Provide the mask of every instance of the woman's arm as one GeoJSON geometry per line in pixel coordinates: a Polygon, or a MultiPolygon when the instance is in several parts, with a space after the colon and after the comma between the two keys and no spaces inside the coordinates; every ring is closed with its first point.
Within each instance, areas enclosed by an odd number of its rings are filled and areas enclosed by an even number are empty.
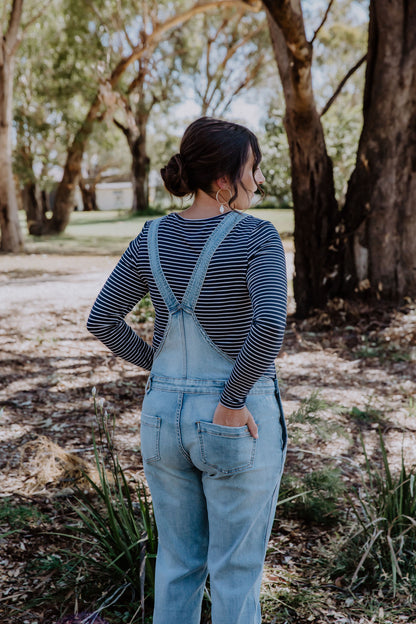
{"type": "Polygon", "coordinates": [[[268,222],[262,222],[252,235],[247,258],[247,284],[253,308],[253,318],[251,328],[239,353],[221,397],[221,404],[230,409],[240,409],[244,407],[247,394],[256,381],[270,368],[278,354],[282,344],[286,322],[287,300],[287,282],[284,250],[279,236],[273,225],[268,222]]]}
{"type": "Polygon", "coordinates": [[[93,306],[87,322],[87,329],[116,355],[130,362],[147,370],[151,370],[153,359],[154,349],[139,336],[135,332],[125,321],[125,317],[148,292],[148,287],[138,268],[139,245],[142,233],[133,241],[132,241],[104,285],[93,306]]]}

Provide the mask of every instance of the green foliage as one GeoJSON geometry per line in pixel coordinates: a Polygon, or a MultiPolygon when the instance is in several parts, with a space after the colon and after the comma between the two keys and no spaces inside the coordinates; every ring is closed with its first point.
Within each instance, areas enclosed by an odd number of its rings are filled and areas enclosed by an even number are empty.
{"type": "Polygon", "coordinates": [[[344,437],[347,435],[345,430],[338,422],[331,419],[321,417],[320,412],[330,409],[335,412],[339,412],[339,406],[330,403],[321,397],[319,390],[314,390],[309,397],[302,399],[300,407],[294,412],[288,416],[288,423],[291,425],[290,430],[290,436],[291,440],[297,443],[301,442],[304,435],[304,426],[313,426],[315,432],[317,436],[324,440],[329,438],[335,433],[344,437]]]}
{"type": "Polygon", "coordinates": [[[26,527],[39,525],[41,523],[47,521],[48,517],[44,514],[34,505],[21,504],[17,504],[15,500],[11,497],[6,497],[0,500],[0,527],[7,525],[13,528],[13,531],[19,530],[26,527]]]}
{"type": "Polygon", "coordinates": [[[133,593],[133,597],[140,597],[140,607],[143,614],[148,601],[152,602],[154,591],[154,575],[157,544],[157,530],[151,504],[143,484],[137,484],[135,491],[138,500],[137,504],[133,499],[127,479],[120,464],[113,443],[113,431],[114,421],[110,427],[108,415],[99,408],[94,396],[95,407],[99,425],[99,443],[94,439],[94,449],[95,461],[100,483],[95,483],[91,478],[85,475],[94,495],[78,489],[77,496],[80,507],[76,511],[81,521],[81,527],[77,529],[81,535],[80,540],[85,545],[93,543],[94,557],[88,556],[88,564],[91,568],[90,575],[100,573],[101,577],[107,578],[112,587],[118,587],[117,600],[112,599],[112,604],[116,603],[128,587],[133,593]]]}
{"type": "Polygon", "coordinates": [[[149,294],[147,294],[135,307],[132,312],[132,320],[138,323],[148,322],[154,320],[155,316],[154,308],[149,294]]]}
{"type": "Polygon", "coordinates": [[[183,81],[190,86],[201,115],[224,117],[228,113],[231,103],[236,96],[264,86],[267,80],[278,81],[276,64],[274,60],[266,17],[263,12],[256,13],[248,12],[240,7],[224,7],[221,11],[209,12],[196,16],[181,28],[187,45],[187,53],[183,59],[183,81]]]}
{"type": "Polygon", "coordinates": [[[326,145],[328,154],[332,161],[336,195],[340,201],[345,195],[349,178],[355,165],[357,149],[363,121],[361,109],[361,105],[349,106],[342,106],[337,102],[322,118],[326,145]]]}
{"type": "Polygon", "coordinates": [[[357,492],[358,506],[349,498],[352,509],[359,526],[359,530],[354,529],[336,561],[335,575],[346,574],[350,579],[350,585],[353,589],[359,585],[383,588],[396,594],[400,585],[401,590],[416,595],[416,471],[406,469],[403,456],[399,474],[394,475],[390,467],[385,444],[380,430],[379,437],[383,468],[379,469],[369,457],[362,437],[361,439],[365,460],[366,469],[361,488],[357,492]]]}
{"type": "Polygon", "coordinates": [[[328,408],[330,404],[320,396],[319,391],[316,390],[311,393],[310,397],[301,400],[301,404],[298,410],[291,414],[288,419],[290,423],[294,423],[317,422],[319,419],[317,413],[328,408]]]}
{"type": "Polygon", "coordinates": [[[373,339],[372,341],[363,336],[363,344],[355,350],[355,355],[359,358],[376,358],[383,362],[387,361],[400,362],[410,361],[412,359],[410,353],[402,346],[389,341],[373,339]]]}
{"type": "Polygon", "coordinates": [[[331,467],[325,467],[320,470],[311,472],[300,479],[293,475],[284,473],[282,480],[281,491],[279,507],[285,514],[312,523],[327,525],[333,524],[339,518],[339,501],[345,490],[339,470],[331,467]]]}
{"type": "Polygon", "coordinates": [[[371,424],[375,423],[382,424],[384,421],[383,414],[382,410],[376,408],[371,405],[372,397],[370,397],[367,402],[363,409],[353,406],[349,413],[354,420],[360,424],[371,424]]]}
{"type": "Polygon", "coordinates": [[[265,133],[262,139],[261,144],[263,157],[262,164],[262,168],[266,181],[263,187],[266,194],[266,198],[274,198],[280,208],[292,207],[291,186],[291,168],[288,143],[285,129],[283,123],[284,114],[280,107],[271,107],[268,116],[268,120],[265,125],[265,133]]]}

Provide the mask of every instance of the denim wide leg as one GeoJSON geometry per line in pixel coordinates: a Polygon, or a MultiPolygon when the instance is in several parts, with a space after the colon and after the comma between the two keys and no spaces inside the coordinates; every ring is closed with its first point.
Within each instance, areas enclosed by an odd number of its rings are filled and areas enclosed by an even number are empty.
{"type": "Polygon", "coordinates": [[[149,254],[153,274],[170,314],[165,336],[156,354],[146,390],[141,419],[141,446],[145,473],[152,495],[159,535],[153,624],[199,624],[204,586],[208,573],[210,577],[213,624],[259,624],[261,620],[259,597],[264,559],[272,525],[286,451],[286,430],[277,381],[263,377],[254,385],[247,398],[247,406],[258,426],[259,439],[253,438],[246,427],[229,427],[213,424],[213,415],[234,362],[214,345],[197,321],[194,310],[210,259],[218,246],[232,228],[244,215],[233,213],[224,218],[208,240],[199,258],[182,302],[177,301],[163,274],[157,250],[158,220],[153,221],[149,230],[149,254]]]}

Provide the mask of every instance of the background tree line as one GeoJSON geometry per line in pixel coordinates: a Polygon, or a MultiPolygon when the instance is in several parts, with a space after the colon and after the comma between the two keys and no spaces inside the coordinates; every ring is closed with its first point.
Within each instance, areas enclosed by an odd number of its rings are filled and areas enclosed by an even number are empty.
{"type": "Polygon", "coordinates": [[[134,192],[133,210],[142,211],[148,206],[148,173],[174,140],[177,106],[189,99],[198,104],[200,114],[229,115],[232,101],[244,92],[263,105],[264,129],[260,131],[271,193],[282,203],[293,204],[295,216],[295,295],[298,315],[306,315],[334,296],[347,297],[363,293],[396,301],[416,294],[416,34],[416,5],[408,2],[330,0],[328,5],[297,0],[219,0],[205,3],[108,0],[50,0],[41,5],[31,0],[2,0],[2,46],[0,56],[0,200],[1,250],[17,251],[23,247],[17,212],[16,187],[22,192],[30,233],[64,232],[73,208],[75,188],[80,184],[87,205],[93,206],[94,184],[104,169],[119,162],[128,147],[134,192]],[[58,171],[62,172],[49,214],[46,193],[58,171]]]}

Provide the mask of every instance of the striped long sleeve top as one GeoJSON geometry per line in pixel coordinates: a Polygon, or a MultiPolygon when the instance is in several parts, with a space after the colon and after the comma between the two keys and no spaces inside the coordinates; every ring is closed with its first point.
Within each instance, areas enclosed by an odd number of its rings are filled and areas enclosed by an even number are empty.
{"type": "MultiPolygon", "coordinates": [[[[270,222],[249,215],[235,226],[215,252],[210,263],[195,310],[196,317],[214,344],[235,360],[231,373],[222,393],[221,404],[233,409],[244,407],[246,396],[255,382],[262,376],[276,377],[274,362],[282,344],[286,319],[287,288],[284,250],[278,233],[270,222]]],[[[147,248],[148,221],[141,232],[130,244],[103,287],[95,302],[88,319],[87,328],[116,355],[147,370],[151,370],[154,353],[162,339],[168,319],[168,312],[151,273],[147,248]],[[125,322],[125,317],[149,291],[156,313],[152,346],[145,341],[125,322]]],[[[227,218],[227,214],[199,220],[186,219],[179,214],[173,213],[161,222],[158,236],[161,265],[166,278],[176,297],[181,301],[198,258],[207,239],[222,219],[227,218]]]]}

